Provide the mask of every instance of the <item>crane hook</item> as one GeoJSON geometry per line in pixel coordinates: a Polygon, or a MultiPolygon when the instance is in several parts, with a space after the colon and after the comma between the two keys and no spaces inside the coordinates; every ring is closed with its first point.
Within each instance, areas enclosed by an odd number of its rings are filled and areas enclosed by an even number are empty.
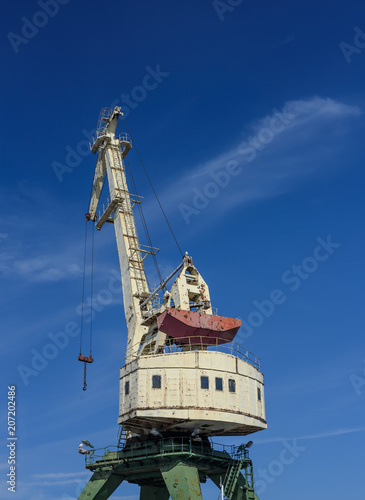
{"type": "Polygon", "coordinates": [[[84,362],[84,374],[83,387],[83,391],[86,391],[87,387],[86,378],[87,367],[87,363],[91,363],[94,361],[91,355],[89,356],[84,356],[80,354],[78,357],[78,360],[82,362],[84,362]]]}

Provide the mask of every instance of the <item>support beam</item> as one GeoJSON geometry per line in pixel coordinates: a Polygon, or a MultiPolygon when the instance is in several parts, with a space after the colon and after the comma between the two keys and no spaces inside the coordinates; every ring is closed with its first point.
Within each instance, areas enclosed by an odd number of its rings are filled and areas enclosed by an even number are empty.
{"type": "Polygon", "coordinates": [[[103,450],[92,450],[90,454],[85,456],[86,468],[93,471],[93,475],[80,496],[78,500],[107,500],[122,482],[126,481],[140,486],[140,500],[168,500],[169,496],[174,500],[202,500],[200,481],[205,483],[207,476],[219,487],[221,478],[225,483],[227,500],[258,500],[254,490],[254,479],[252,465],[247,449],[241,446],[237,447],[229,446],[229,454],[225,448],[217,450],[209,446],[199,446],[190,436],[181,437],[154,439],[135,442],[127,442],[123,449],[119,447],[116,451],[110,451],[110,447],[103,450]],[[234,473],[234,481],[228,478],[234,473]]]}
{"type": "Polygon", "coordinates": [[[115,197],[110,203],[104,212],[100,217],[96,224],[97,231],[101,229],[105,222],[107,222],[111,214],[115,209],[118,204],[122,202],[121,198],[115,197]]]}
{"type": "Polygon", "coordinates": [[[140,496],[140,500],[168,500],[170,496],[168,490],[164,487],[146,486],[142,486],[141,489],[140,496]]]}
{"type": "Polygon", "coordinates": [[[78,498],[78,500],[105,500],[109,498],[112,494],[124,480],[125,476],[114,474],[110,471],[103,472],[95,472],[88,482],[78,498]]]}
{"type": "MultiPolygon", "coordinates": [[[[246,480],[244,476],[241,473],[238,478],[237,484],[235,489],[231,498],[233,500],[260,500],[252,490],[252,488],[248,488],[246,480]]],[[[214,482],[219,489],[220,487],[220,482],[224,480],[223,476],[216,474],[209,474],[209,478],[214,482]]]]}
{"type": "Polygon", "coordinates": [[[193,500],[203,500],[200,484],[200,480],[197,467],[191,466],[182,462],[180,462],[168,468],[164,468],[160,470],[172,500],[184,500],[188,499],[193,500]]]}

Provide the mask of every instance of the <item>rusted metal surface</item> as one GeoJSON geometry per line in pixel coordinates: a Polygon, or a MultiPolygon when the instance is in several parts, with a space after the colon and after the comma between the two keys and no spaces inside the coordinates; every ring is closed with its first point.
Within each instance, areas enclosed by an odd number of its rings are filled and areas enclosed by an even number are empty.
{"type": "Polygon", "coordinates": [[[181,462],[170,467],[161,468],[162,475],[172,500],[202,500],[202,495],[198,468],[181,462]]]}
{"type": "Polygon", "coordinates": [[[94,361],[92,357],[93,356],[84,356],[80,354],[78,357],[78,360],[86,363],[92,363],[94,361]]]}
{"type": "Polygon", "coordinates": [[[202,343],[206,345],[219,344],[232,341],[241,326],[242,321],[238,319],[219,316],[190,311],[178,310],[174,308],[167,308],[166,311],[157,318],[158,326],[159,330],[175,338],[180,338],[179,343],[202,343]]]}
{"type": "Polygon", "coordinates": [[[84,372],[83,387],[83,391],[86,391],[87,387],[86,377],[87,373],[87,365],[88,363],[92,363],[94,361],[91,355],[89,356],[84,356],[80,354],[78,357],[78,360],[84,363],[84,372]]]}

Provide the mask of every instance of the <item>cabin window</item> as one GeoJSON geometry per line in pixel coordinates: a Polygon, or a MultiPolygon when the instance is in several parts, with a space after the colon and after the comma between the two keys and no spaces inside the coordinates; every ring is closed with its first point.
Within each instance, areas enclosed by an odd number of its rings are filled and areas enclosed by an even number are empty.
{"type": "Polygon", "coordinates": [[[215,382],[216,390],[219,391],[223,391],[223,379],[218,377],[215,378],[215,382]]]}
{"type": "Polygon", "coordinates": [[[201,388],[204,389],[209,389],[209,378],[206,376],[201,376],[201,388]]]}
{"type": "Polygon", "coordinates": [[[129,393],[129,381],[126,381],[125,384],[125,395],[128,395],[129,393]]]}
{"type": "Polygon", "coordinates": [[[159,375],[153,375],[152,378],[152,388],[156,388],[157,389],[161,388],[161,376],[159,375]]]}
{"type": "Polygon", "coordinates": [[[257,388],[257,397],[260,402],[261,400],[261,389],[259,388],[257,388]]]}
{"type": "Polygon", "coordinates": [[[229,392],[234,393],[236,392],[236,384],[234,379],[229,379],[228,382],[228,386],[229,392]]]}

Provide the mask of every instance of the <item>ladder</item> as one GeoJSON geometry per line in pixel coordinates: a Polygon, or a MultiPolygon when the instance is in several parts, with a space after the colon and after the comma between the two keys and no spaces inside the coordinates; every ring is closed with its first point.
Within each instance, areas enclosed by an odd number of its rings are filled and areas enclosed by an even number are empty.
{"type": "Polygon", "coordinates": [[[128,239],[129,245],[129,256],[128,258],[131,277],[135,282],[137,293],[141,294],[145,291],[148,291],[144,270],[143,261],[139,252],[131,252],[131,248],[139,248],[139,242],[132,209],[129,192],[125,181],[125,177],[120,150],[112,147],[112,152],[113,162],[116,173],[116,177],[118,189],[118,195],[120,199],[119,208],[120,212],[124,219],[126,231],[125,235],[128,239]]]}
{"type": "Polygon", "coordinates": [[[120,447],[124,447],[125,444],[127,439],[127,434],[125,428],[121,425],[118,430],[118,445],[117,443],[118,448],[120,447]]]}
{"type": "Polygon", "coordinates": [[[224,489],[224,494],[227,500],[231,500],[233,496],[240,473],[245,457],[240,458],[242,459],[232,461],[230,466],[227,471],[224,481],[223,485],[224,489]]]}

